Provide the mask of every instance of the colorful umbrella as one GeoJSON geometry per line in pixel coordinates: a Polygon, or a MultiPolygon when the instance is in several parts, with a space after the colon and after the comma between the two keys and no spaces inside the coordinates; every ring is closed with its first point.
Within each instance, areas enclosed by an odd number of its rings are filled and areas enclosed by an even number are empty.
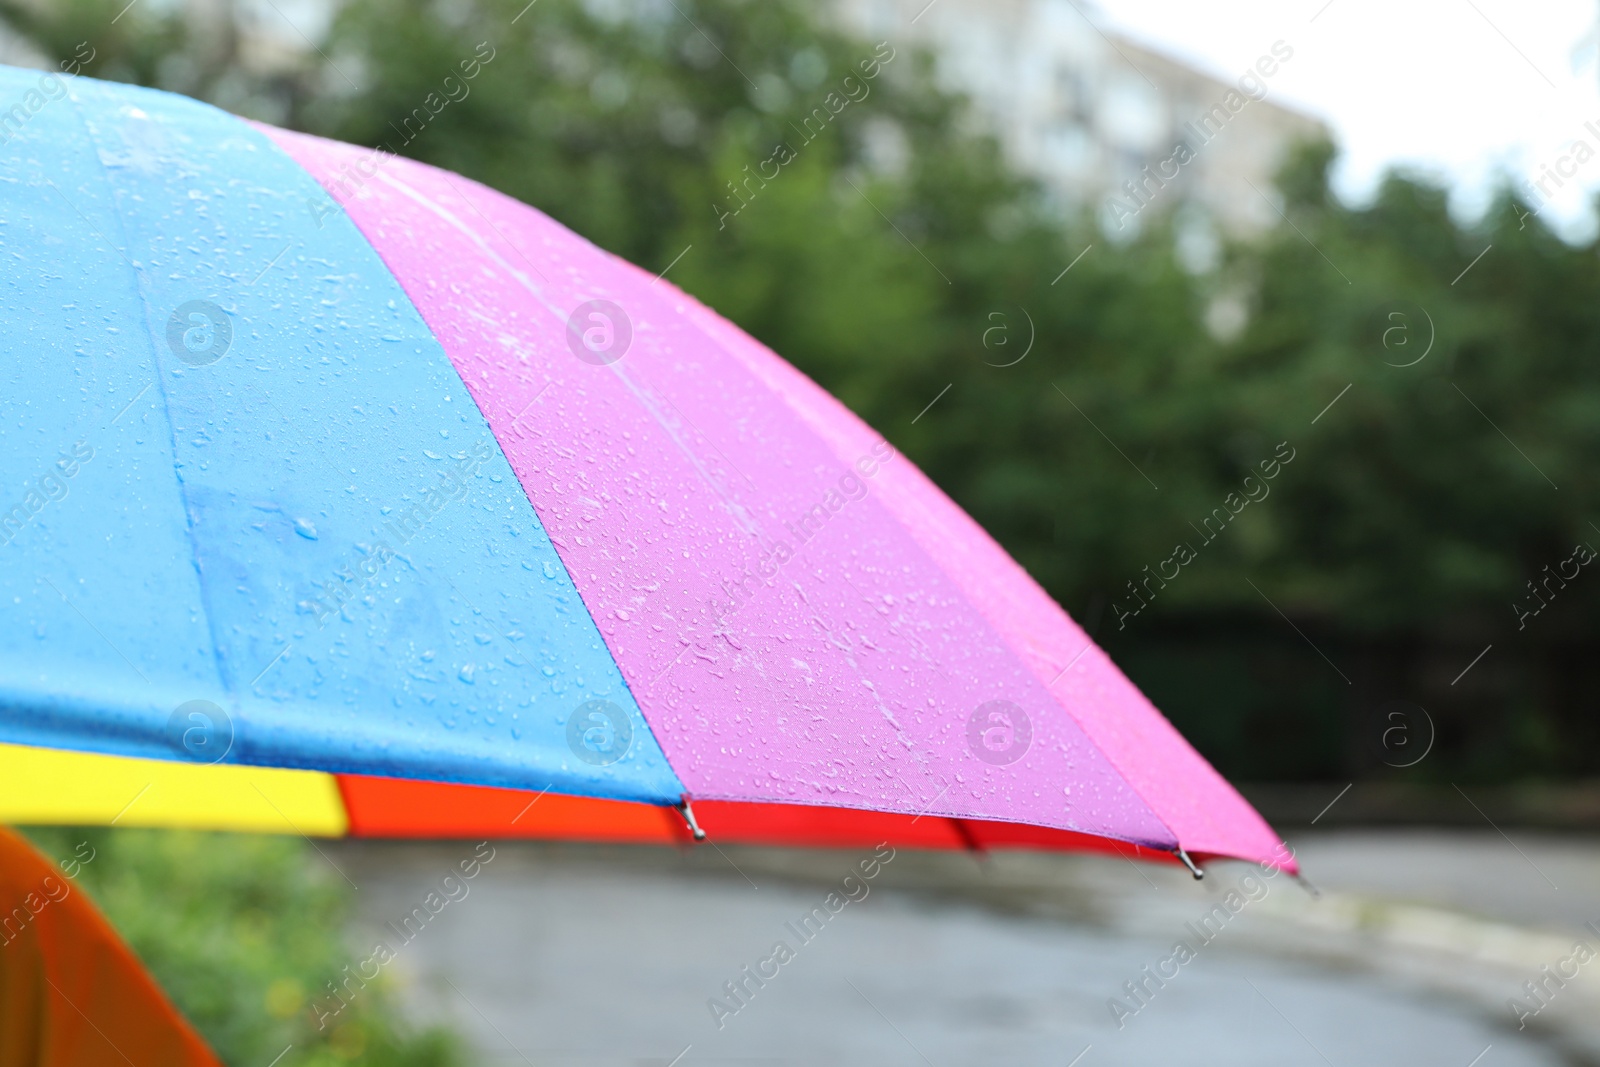
{"type": "Polygon", "coordinates": [[[1171,858],[1236,857],[1294,869],[1276,836],[1017,564],[889,443],[776,355],[666,282],[605,253],[534,210],[458,176],[393,156],[253,124],[184,98],[121,85],[0,70],[0,100],[23,101],[1,150],[0,326],[10,345],[0,408],[0,727],[6,783],[37,781],[40,794],[0,783],[0,817],[147,821],[374,834],[535,833],[668,841],[683,836],[677,809],[728,840],[827,843],[898,835],[913,844],[1113,847],[1171,858]]]}

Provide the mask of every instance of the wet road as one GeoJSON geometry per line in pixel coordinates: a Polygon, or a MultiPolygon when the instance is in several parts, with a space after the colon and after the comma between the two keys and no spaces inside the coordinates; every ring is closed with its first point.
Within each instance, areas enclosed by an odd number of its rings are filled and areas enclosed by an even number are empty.
{"type": "Polygon", "coordinates": [[[424,902],[447,868],[472,855],[472,844],[345,843],[336,856],[362,887],[352,951],[364,956],[379,937],[399,950],[390,970],[418,1017],[448,1020],[470,1039],[482,1063],[575,1064],[857,1064],[950,1067],[973,1064],[1385,1064],[1504,1067],[1597,1063],[1600,980],[1580,972],[1523,1031],[1505,1002],[1582,937],[1600,944],[1581,924],[1600,917],[1600,844],[1519,836],[1515,847],[1496,834],[1334,833],[1295,842],[1325,896],[1316,901],[1286,877],[1257,881],[1243,865],[1221,865],[1199,886],[1181,872],[1098,858],[999,854],[981,864],[969,856],[900,852],[870,880],[840,881],[872,853],[699,848],[693,851],[499,843],[492,861],[433,916],[424,902]],[[398,920],[420,906],[427,917],[401,942],[398,920]]]}

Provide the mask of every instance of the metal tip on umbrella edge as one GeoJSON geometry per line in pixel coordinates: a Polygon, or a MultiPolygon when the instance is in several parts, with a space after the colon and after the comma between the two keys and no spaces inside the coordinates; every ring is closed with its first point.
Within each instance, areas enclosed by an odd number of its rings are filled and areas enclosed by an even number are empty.
{"type": "Polygon", "coordinates": [[[987,865],[990,859],[990,855],[986,847],[981,843],[965,820],[954,817],[949,818],[968,855],[972,857],[981,870],[987,871],[987,865]]]}
{"type": "Polygon", "coordinates": [[[1322,895],[1319,889],[1300,873],[1297,873],[1292,876],[1297,883],[1314,899],[1320,899],[1322,895]]]}
{"type": "Polygon", "coordinates": [[[695,841],[699,842],[707,840],[707,834],[698,824],[695,818],[688,794],[682,794],[680,801],[672,805],[684,819],[695,841]]]}
{"type": "Polygon", "coordinates": [[[1194,862],[1184,849],[1180,847],[1173,850],[1177,857],[1187,868],[1193,876],[1196,881],[1204,879],[1204,872],[1194,862]]]}

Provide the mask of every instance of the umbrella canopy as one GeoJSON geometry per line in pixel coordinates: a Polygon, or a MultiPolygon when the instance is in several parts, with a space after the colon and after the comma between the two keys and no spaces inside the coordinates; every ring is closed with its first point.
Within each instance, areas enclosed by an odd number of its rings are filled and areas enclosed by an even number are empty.
{"type": "MultiPolygon", "coordinates": [[[[0,742],[205,765],[202,792],[245,782],[235,764],[307,770],[330,803],[323,832],[452,833],[535,795],[578,827],[625,802],[666,807],[692,797],[697,812],[778,840],[808,840],[796,827],[934,824],[960,840],[1079,846],[1090,840],[1293,866],[1274,834],[1028,575],[889,443],[765,347],[669,284],[595,247],[535,210],[458,176],[390,155],[252,124],[185,98],[78,77],[47,93],[37,72],[0,70],[0,100],[21,99],[25,121],[5,126],[0,324],[13,355],[0,372],[0,680],[0,742]]],[[[11,749],[3,760],[94,760],[11,749]]],[[[112,774],[91,761],[72,774],[112,774]]]]}

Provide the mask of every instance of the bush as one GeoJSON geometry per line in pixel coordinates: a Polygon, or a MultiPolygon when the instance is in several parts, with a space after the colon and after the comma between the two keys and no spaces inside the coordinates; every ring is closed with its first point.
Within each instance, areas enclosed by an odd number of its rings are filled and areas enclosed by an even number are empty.
{"type": "Polygon", "coordinates": [[[351,905],[351,889],[307,843],[287,837],[144,829],[35,827],[25,832],[47,855],[69,857],[78,843],[86,840],[96,852],[77,879],[77,888],[87,892],[153,974],[158,983],[224,1062],[235,1067],[267,1067],[292,1044],[286,1067],[454,1067],[462,1061],[457,1040],[441,1028],[414,1032],[400,1021],[392,992],[379,979],[353,998],[337,1024],[320,1030],[309,1005],[312,997],[328,997],[325,985],[356,959],[346,946],[345,923],[351,905]]]}

